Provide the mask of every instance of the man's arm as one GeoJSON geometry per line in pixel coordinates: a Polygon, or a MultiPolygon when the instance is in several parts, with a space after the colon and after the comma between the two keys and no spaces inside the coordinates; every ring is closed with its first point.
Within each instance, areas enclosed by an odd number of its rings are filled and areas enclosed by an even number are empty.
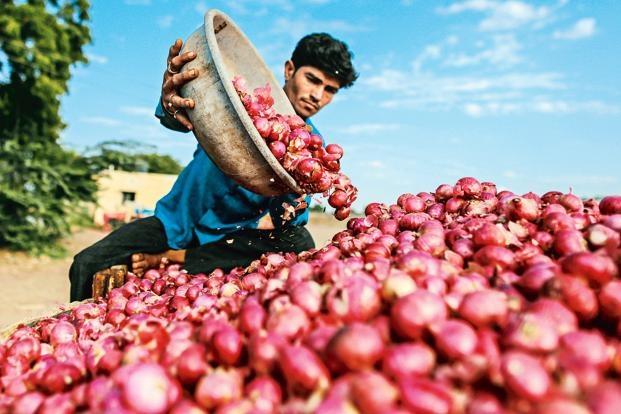
{"type": "Polygon", "coordinates": [[[187,132],[193,128],[186,111],[194,108],[194,100],[183,98],[179,95],[179,91],[182,86],[199,76],[198,75],[198,70],[194,69],[181,72],[185,64],[195,59],[196,54],[192,51],[179,54],[183,44],[182,39],[177,39],[170,49],[167,60],[166,69],[164,73],[160,98],[154,115],[159,118],[161,124],[168,128],[179,131],[187,132]]]}

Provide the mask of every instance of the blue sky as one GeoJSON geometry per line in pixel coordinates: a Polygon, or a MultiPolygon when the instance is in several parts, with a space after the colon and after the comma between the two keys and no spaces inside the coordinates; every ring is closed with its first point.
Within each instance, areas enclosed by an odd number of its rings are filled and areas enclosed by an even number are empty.
{"type": "Polygon", "coordinates": [[[335,100],[312,120],[327,140],[344,146],[343,169],[360,189],[359,209],[370,201],[394,202],[401,192],[433,191],[440,183],[453,183],[464,175],[494,182],[517,193],[573,190],[579,196],[621,194],[621,2],[614,0],[582,1],[576,0],[522,1],[468,0],[462,1],[380,0],[183,0],[94,0],[92,8],[93,43],[87,49],[91,64],[75,68],[69,95],[63,99],[62,113],[68,126],[63,135],[63,144],[79,150],[108,139],[136,140],[156,146],[160,153],[170,154],[184,164],[190,160],[196,143],[194,136],[167,131],[151,116],[159,94],[168,49],[176,37],[185,38],[201,24],[205,10],[217,7],[233,18],[261,53],[278,78],[282,80],[282,67],[301,35],[324,30],[349,43],[360,78],[352,88],[340,91],[335,100]]]}

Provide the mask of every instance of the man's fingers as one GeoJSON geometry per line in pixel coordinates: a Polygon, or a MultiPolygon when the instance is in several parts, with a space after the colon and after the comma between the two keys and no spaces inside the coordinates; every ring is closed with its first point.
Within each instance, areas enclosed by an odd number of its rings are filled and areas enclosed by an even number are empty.
{"type": "Polygon", "coordinates": [[[193,109],[194,107],[194,101],[191,99],[187,98],[183,98],[177,95],[173,95],[172,97],[171,95],[170,101],[172,104],[173,108],[180,109],[193,109]]]}
{"type": "Polygon", "coordinates": [[[195,69],[189,69],[191,70],[184,71],[171,77],[172,82],[176,89],[178,89],[182,86],[194,79],[198,76],[198,71],[195,69]]]}
{"type": "Polygon", "coordinates": [[[183,45],[183,43],[182,39],[178,38],[170,48],[169,50],[168,61],[171,61],[174,57],[178,56],[181,49],[183,45]]]}
{"type": "Polygon", "coordinates": [[[189,130],[192,130],[193,128],[192,124],[187,116],[184,111],[180,111],[176,113],[175,119],[182,124],[183,126],[189,130]]]}
{"type": "Polygon", "coordinates": [[[196,57],[196,52],[190,51],[174,57],[170,59],[171,67],[172,71],[179,72],[185,64],[195,59],[196,57]]]}

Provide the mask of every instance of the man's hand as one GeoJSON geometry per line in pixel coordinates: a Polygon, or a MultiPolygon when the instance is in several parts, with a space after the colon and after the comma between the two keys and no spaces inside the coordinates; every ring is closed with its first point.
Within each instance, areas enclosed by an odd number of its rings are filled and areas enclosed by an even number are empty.
{"type": "Polygon", "coordinates": [[[184,65],[196,58],[196,53],[192,51],[179,54],[183,44],[182,39],[177,39],[170,49],[167,61],[167,67],[164,73],[161,94],[163,109],[189,130],[193,128],[186,111],[188,109],[193,109],[195,104],[192,99],[185,99],[178,95],[181,87],[198,76],[198,70],[192,69],[181,73],[181,71],[184,65]]]}

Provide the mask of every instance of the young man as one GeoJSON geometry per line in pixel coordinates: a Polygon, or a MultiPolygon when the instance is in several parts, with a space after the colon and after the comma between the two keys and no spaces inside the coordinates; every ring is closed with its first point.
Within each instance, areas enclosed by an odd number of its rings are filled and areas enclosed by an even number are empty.
{"type": "MultiPolygon", "coordinates": [[[[292,201],[299,196],[293,193],[277,197],[265,197],[246,190],[219,170],[199,145],[193,159],[181,173],[170,192],[157,203],[155,215],[129,223],[113,232],[100,241],[76,255],[70,270],[71,301],[105,294],[105,284],[101,284],[93,291],[93,273],[96,281],[102,278],[106,269],[113,265],[124,264],[130,265],[136,274],[141,275],[146,268],[158,265],[163,258],[180,263],[191,273],[208,273],[217,268],[228,270],[238,266],[246,266],[266,252],[284,251],[297,253],[315,247],[312,238],[304,226],[308,221],[308,210],[299,211],[292,220],[282,221],[283,203],[292,201]]],[[[283,89],[297,114],[315,129],[309,118],[330,103],[339,89],[350,87],[358,76],[351,63],[352,55],[346,44],[325,33],[314,33],[301,39],[284,67],[285,83],[283,89]]],[[[194,108],[194,101],[178,96],[179,87],[199,76],[194,69],[181,73],[182,66],[196,57],[192,51],[179,55],[182,44],[178,39],[170,49],[163,81],[161,98],[155,113],[164,127],[185,132],[193,129],[186,112],[194,108]]]]}

